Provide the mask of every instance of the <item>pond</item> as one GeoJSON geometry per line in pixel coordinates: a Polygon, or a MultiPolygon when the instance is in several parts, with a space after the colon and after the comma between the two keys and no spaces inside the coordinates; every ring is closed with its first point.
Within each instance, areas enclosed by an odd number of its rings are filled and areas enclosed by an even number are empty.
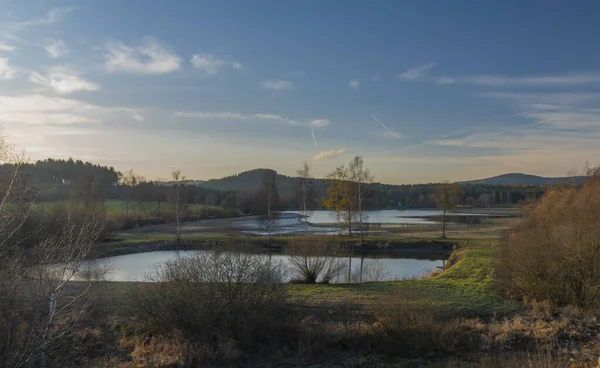
{"type": "MultiPolygon", "coordinates": [[[[364,211],[363,216],[363,222],[370,226],[369,232],[383,232],[377,229],[404,226],[429,226],[440,224],[439,219],[443,211],[432,209],[408,210],[390,210],[364,211]]],[[[338,234],[339,230],[335,225],[336,221],[335,212],[323,210],[309,212],[305,221],[302,217],[302,212],[298,211],[284,211],[280,213],[280,217],[277,221],[272,233],[279,234],[292,234],[302,232],[306,230],[312,233],[318,233],[324,235],[338,234]]],[[[266,231],[257,218],[249,218],[237,222],[238,226],[243,229],[239,232],[255,235],[267,235],[266,231]]],[[[490,214],[485,214],[473,212],[461,212],[459,213],[447,213],[452,218],[448,221],[454,221],[463,222],[465,218],[471,218],[472,220],[490,217],[490,214]]]]}
{"type": "MultiPolygon", "coordinates": [[[[194,250],[190,251],[159,251],[111,257],[85,262],[83,270],[97,266],[107,271],[103,278],[107,281],[145,281],[146,276],[158,265],[170,260],[191,255],[200,252],[212,252],[208,250],[194,250]]],[[[372,255],[365,256],[363,266],[363,281],[390,280],[398,280],[405,278],[420,277],[443,265],[443,260],[434,260],[393,257],[387,254],[383,257],[376,257],[372,255]]],[[[287,281],[291,280],[293,276],[289,267],[289,261],[287,255],[275,254],[271,256],[274,261],[280,261],[288,271],[286,275],[287,281]]],[[[353,281],[359,280],[361,257],[353,257],[351,260],[353,281]]],[[[334,282],[347,282],[348,270],[346,265],[346,269],[334,282]]],[[[78,276],[80,280],[84,278],[83,272],[78,276]]],[[[347,265],[348,257],[343,258],[347,265]]]]}

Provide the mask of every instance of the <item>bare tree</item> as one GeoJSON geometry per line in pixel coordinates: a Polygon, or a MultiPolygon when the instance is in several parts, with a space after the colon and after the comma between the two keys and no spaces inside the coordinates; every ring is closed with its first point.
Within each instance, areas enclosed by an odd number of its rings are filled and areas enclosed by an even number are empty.
{"type": "Polygon", "coordinates": [[[84,205],[73,207],[53,218],[51,223],[39,222],[39,216],[29,217],[33,207],[33,194],[22,171],[24,159],[14,155],[1,137],[0,140],[0,191],[0,292],[0,367],[20,367],[38,364],[45,366],[49,360],[49,351],[72,333],[77,321],[81,319],[87,309],[81,302],[86,291],[77,293],[68,300],[62,297],[62,293],[67,284],[74,278],[91,248],[102,232],[104,223],[104,213],[99,209],[84,205]]]}
{"type": "Polygon", "coordinates": [[[183,207],[186,202],[184,198],[185,189],[183,183],[186,179],[186,175],[182,174],[181,170],[176,170],[172,172],[172,178],[174,182],[172,186],[173,194],[173,199],[175,207],[176,233],[176,238],[177,242],[180,242],[181,231],[181,227],[180,223],[183,207]]]}
{"type": "Polygon", "coordinates": [[[439,184],[436,189],[436,202],[438,207],[442,212],[442,238],[446,238],[446,233],[447,213],[453,210],[460,192],[460,186],[455,183],[444,182],[446,183],[439,184]]]}
{"type": "Polygon", "coordinates": [[[314,200],[314,186],[313,186],[311,169],[308,163],[305,161],[301,167],[301,168],[297,170],[298,180],[298,195],[300,202],[302,213],[305,229],[305,234],[308,230],[309,221],[308,223],[309,208],[312,208],[312,203],[314,200]]]}
{"type": "Polygon", "coordinates": [[[356,188],[356,193],[354,196],[357,202],[356,206],[359,220],[361,243],[364,241],[363,222],[366,219],[367,215],[364,210],[364,200],[365,194],[368,189],[368,185],[374,181],[368,169],[363,168],[364,162],[361,156],[356,156],[349,164],[348,168],[349,172],[349,178],[354,184],[356,188]]]}
{"type": "Polygon", "coordinates": [[[276,181],[277,173],[272,170],[266,170],[263,175],[261,188],[258,193],[258,201],[260,222],[267,231],[269,244],[270,245],[272,241],[272,233],[278,222],[279,196],[276,181]]]}

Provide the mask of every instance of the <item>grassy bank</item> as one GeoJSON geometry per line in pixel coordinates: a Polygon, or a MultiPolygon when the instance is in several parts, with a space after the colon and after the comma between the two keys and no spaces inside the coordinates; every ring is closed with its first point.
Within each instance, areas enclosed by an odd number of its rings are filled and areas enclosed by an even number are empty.
{"type": "MultiPolygon", "coordinates": [[[[521,309],[521,305],[504,299],[495,292],[492,276],[492,258],[495,251],[495,239],[452,239],[457,247],[451,257],[452,262],[443,273],[430,278],[398,281],[320,285],[293,285],[290,290],[292,299],[299,303],[322,308],[336,308],[341,303],[352,308],[363,310],[376,303],[401,297],[407,300],[411,305],[425,307],[447,317],[455,317],[504,315],[521,309]]],[[[165,244],[165,240],[156,238],[153,242],[139,243],[137,237],[116,242],[101,245],[104,255],[128,254],[152,249],[161,251],[160,244],[165,244]]],[[[116,298],[114,302],[119,310],[119,305],[127,306],[127,298],[141,283],[105,282],[116,298]]],[[[394,240],[396,247],[418,245],[436,247],[440,245],[428,239],[409,238],[402,241],[394,240]]],[[[204,244],[211,245],[218,240],[222,242],[224,238],[196,237],[198,247],[204,244]]],[[[245,238],[246,242],[256,241],[258,245],[263,244],[264,239],[245,238]]],[[[225,241],[238,241],[243,238],[230,236],[225,241]]]]}
{"type": "MultiPolygon", "coordinates": [[[[294,237],[286,236],[275,237],[270,244],[268,238],[263,236],[250,236],[238,234],[217,234],[213,235],[201,234],[183,234],[179,243],[175,241],[174,236],[169,234],[148,234],[120,233],[113,240],[97,244],[89,255],[90,259],[163,250],[195,250],[221,248],[239,244],[247,245],[249,249],[259,252],[268,252],[283,253],[286,244],[294,237]]],[[[457,245],[454,241],[413,237],[370,237],[363,242],[359,239],[340,236],[328,236],[322,241],[340,244],[344,254],[350,253],[383,254],[400,255],[413,258],[434,259],[445,259],[449,257],[457,245]]]]}
{"type": "MultiPolygon", "coordinates": [[[[428,278],[359,284],[305,285],[285,285],[291,309],[284,315],[296,320],[287,334],[278,337],[287,348],[268,353],[274,346],[260,345],[262,353],[247,352],[240,346],[228,345],[219,353],[234,354],[228,357],[235,360],[242,358],[245,366],[291,366],[300,367],[351,366],[440,367],[565,366],[573,356],[580,358],[579,351],[585,351],[587,361],[594,361],[593,346],[589,344],[600,330],[597,320],[567,311],[554,314],[538,306],[537,315],[530,312],[521,303],[505,300],[494,288],[494,260],[497,250],[497,238],[452,239],[457,246],[446,269],[441,273],[428,278]],[[564,354],[556,354],[563,346],[569,347],[564,354]]],[[[96,285],[104,300],[111,325],[99,332],[98,339],[104,339],[104,351],[98,353],[105,367],[183,367],[187,346],[178,333],[166,336],[154,336],[141,323],[136,299],[142,291],[147,292],[149,284],[140,283],[101,282],[96,285]]],[[[73,283],[71,293],[84,286],[73,283]]],[[[130,244],[135,244],[135,239],[129,239],[130,244]]]]}

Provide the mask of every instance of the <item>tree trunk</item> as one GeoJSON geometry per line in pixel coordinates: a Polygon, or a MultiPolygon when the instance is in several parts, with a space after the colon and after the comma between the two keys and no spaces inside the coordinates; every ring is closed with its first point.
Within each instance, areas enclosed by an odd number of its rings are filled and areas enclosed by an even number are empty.
{"type": "Polygon", "coordinates": [[[350,253],[349,257],[348,268],[348,283],[352,282],[351,281],[352,262],[352,256],[350,253]]]}
{"type": "Polygon", "coordinates": [[[365,251],[361,252],[361,256],[360,271],[360,275],[359,280],[361,284],[363,280],[363,270],[364,256],[364,252],[365,251]]]}
{"type": "Polygon", "coordinates": [[[443,233],[442,238],[446,238],[446,209],[444,209],[443,212],[443,216],[442,220],[443,226],[443,233]]]}

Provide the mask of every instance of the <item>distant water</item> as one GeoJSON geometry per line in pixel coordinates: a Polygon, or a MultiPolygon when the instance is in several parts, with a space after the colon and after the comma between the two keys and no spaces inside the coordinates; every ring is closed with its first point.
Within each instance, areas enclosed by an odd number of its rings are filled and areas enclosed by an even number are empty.
{"type": "MultiPolygon", "coordinates": [[[[169,260],[187,256],[201,252],[211,252],[207,250],[195,250],[193,251],[159,251],[111,257],[86,262],[85,269],[97,265],[107,270],[104,279],[108,281],[145,281],[146,276],[158,265],[169,260]]],[[[393,280],[422,276],[427,274],[438,266],[442,266],[443,260],[428,260],[404,258],[380,258],[368,257],[364,259],[363,272],[363,281],[368,281],[377,274],[381,275],[383,280],[393,280]]],[[[359,280],[360,258],[352,257],[352,279],[359,280]]],[[[284,267],[288,268],[288,259],[286,255],[272,255],[272,260],[283,262],[284,267]]],[[[347,267],[334,282],[346,282],[348,273],[347,267]]],[[[287,281],[295,277],[288,271],[287,281]]],[[[348,258],[341,258],[347,265],[348,258]]],[[[79,279],[83,279],[83,275],[79,275],[79,279]]]]}

